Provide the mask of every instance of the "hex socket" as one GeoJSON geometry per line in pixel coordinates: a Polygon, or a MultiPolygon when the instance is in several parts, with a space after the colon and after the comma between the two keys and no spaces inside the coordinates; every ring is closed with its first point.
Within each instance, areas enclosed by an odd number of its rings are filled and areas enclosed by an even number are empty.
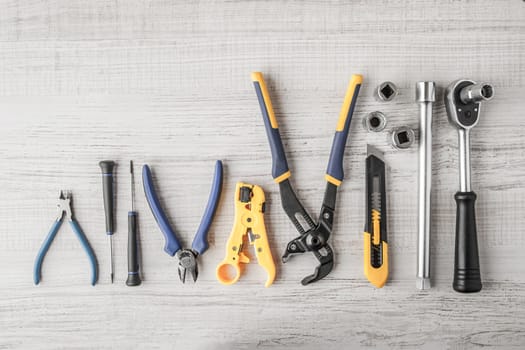
{"type": "Polygon", "coordinates": [[[367,131],[374,132],[378,132],[382,131],[386,127],[387,121],[385,116],[382,112],[378,111],[373,111],[375,112],[371,112],[367,115],[364,117],[363,122],[364,127],[367,131]]]}
{"type": "Polygon", "coordinates": [[[389,81],[387,81],[380,84],[380,85],[376,87],[375,94],[376,99],[382,102],[387,102],[392,100],[396,97],[398,93],[398,89],[396,85],[389,81]]]}
{"type": "Polygon", "coordinates": [[[487,101],[493,98],[494,90],[493,86],[487,83],[479,83],[475,84],[469,85],[460,90],[459,96],[461,101],[465,104],[472,103],[476,103],[482,101],[487,101]]]}
{"type": "Polygon", "coordinates": [[[390,140],[393,147],[400,150],[409,148],[413,143],[415,139],[415,134],[413,130],[407,126],[402,126],[397,128],[396,128],[391,132],[390,136],[390,140]]]}

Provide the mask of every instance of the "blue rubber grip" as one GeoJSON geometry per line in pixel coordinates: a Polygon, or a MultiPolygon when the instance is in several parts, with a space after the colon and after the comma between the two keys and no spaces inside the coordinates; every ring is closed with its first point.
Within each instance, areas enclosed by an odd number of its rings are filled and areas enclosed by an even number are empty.
{"type": "Polygon", "coordinates": [[[44,241],[37,255],[34,266],[33,274],[34,284],[37,285],[39,284],[41,277],[41,269],[43,260],[57,233],[62,223],[62,220],[57,220],[52,225],[49,232],[44,241]]]}
{"type": "Polygon", "coordinates": [[[274,128],[272,127],[268,110],[259,82],[254,81],[254,85],[262,113],[266,131],[271,150],[272,158],[272,176],[274,179],[278,178],[288,172],[289,170],[280,134],[278,128],[274,128]]]}
{"type": "Polygon", "coordinates": [[[360,88],[358,84],[355,88],[345,121],[344,127],[342,131],[336,131],[334,136],[328,164],[326,174],[340,181],[342,181],[344,177],[343,164],[343,160],[345,148],[350,127],[352,117],[356,103],[360,88]]]}
{"type": "Polygon", "coordinates": [[[164,251],[171,256],[173,256],[182,248],[175,233],[170,225],[166,215],[161,206],[153,184],[153,181],[150,169],[148,165],[144,165],[142,173],[144,189],[147,201],[149,205],[153,215],[163,234],[165,239],[164,251]]]}
{"type": "Polygon", "coordinates": [[[95,285],[98,279],[98,275],[97,262],[94,251],[92,249],[87,239],[76,220],[73,220],[68,222],[72,229],[81,243],[81,244],[89,259],[91,267],[91,285],[95,285]]]}
{"type": "Polygon", "coordinates": [[[199,226],[196,234],[192,243],[192,249],[198,253],[199,255],[204,253],[208,248],[209,245],[207,240],[207,236],[219,202],[222,189],[223,177],[223,166],[221,160],[216,161],[212,186],[207,205],[199,226]]]}

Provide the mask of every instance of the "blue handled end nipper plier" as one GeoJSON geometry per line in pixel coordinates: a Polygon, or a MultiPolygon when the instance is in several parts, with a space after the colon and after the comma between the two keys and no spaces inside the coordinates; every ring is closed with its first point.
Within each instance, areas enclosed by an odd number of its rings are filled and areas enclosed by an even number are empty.
{"type": "Polygon", "coordinates": [[[188,270],[195,282],[198,276],[197,257],[208,249],[207,235],[217,208],[222,188],[223,170],[222,162],[218,160],[215,166],[215,170],[212,187],[207,205],[199,227],[193,241],[191,249],[183,248],[178,239],[175,232],[170,225],[166,215],[162,208],[154,187],[151,171],[148,165],[144,165],[142,174],[144,189],[147,201],[154,216],[165,238],[165,244],[164,251],[171,256],[176,256],[179,260],[178,271],[180,279],[184,283],[188,270]]]}
{"type": "Polygon", "coordinates": [[[34,283],[38,285],[41,278],[41,269],[43,260],[61,226],[63,221],[64,213],[73,231],[80,241],[90,260],[92,274],[91,275],[91,284],[94,285],[97,281],[98,276],[97,271],[97,264],[95,255],[90,245],[76,220],[74,219],[71,206],[72,196],[71,191],[61,191],[57,205],[58,211],[58,215],[42,245],[35,260],[34,271],[34,283]]]}

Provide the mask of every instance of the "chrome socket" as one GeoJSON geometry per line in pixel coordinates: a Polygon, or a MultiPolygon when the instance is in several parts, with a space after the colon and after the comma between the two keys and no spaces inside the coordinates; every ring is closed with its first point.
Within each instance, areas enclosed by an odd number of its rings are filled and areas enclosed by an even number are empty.
{"type": "Polygon", "coordinates": [[[478,102],[483,101],[487,101],[493,98],[494,94],[494,89],[491,84],[483,83],[476,83],[478,84],[469,85],[460,90],[459,96],[461,101],[465,104],[478,102]]]}
{"type": "Polygon", "coordinates": [[[387,120],[385,116],[382,112],[378,111],[375,111],[368,114],[367,114],[363,120],[363,124],[365,129],[370,132],[379,132],[385,129],[387,122],[387,120]]]}
{"type": "Polygon", "coordinates": [[[415,139],[415,135],[414,130],[406,126],[401,126],[403,127],[394,128],[390,134],[390,141],[393,147],[397,149],[406,149],[410,147],[413,143],[415,139]]]}
{"type": "Polygon", "coordinates": [[[387,81],[382,83],[378,86],[377,87],[375,91],[375,95],[378,100],[383,102],[387,102],[392,100],[396,97],[398,93],[398,89],[396,85],[389,81],[387,81]]]}

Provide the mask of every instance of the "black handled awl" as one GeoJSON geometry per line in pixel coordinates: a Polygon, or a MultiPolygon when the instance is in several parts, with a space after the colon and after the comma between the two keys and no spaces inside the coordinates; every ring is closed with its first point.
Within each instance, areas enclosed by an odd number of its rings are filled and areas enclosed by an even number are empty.
{"type": "Polygon", "coordinates": [[[102,172],[103,191],[106,226],[106,233],[108,237],[109,244],[110,258],[110,273],[111,283],[113,283],[114,274],[113,269],[113,261],[112,257],[113,255],[112,238],[114,231],[114,220],[113,216],[114,208],[113,172],[115,165],[114,161],[105,160],[105,161],[98,162],[102,172]]]}
{"type": "Polygon", "coordinates": [[[141,281],[139,273],[138,246],[138,230],[137,213],[135,210],[135,195],[134,176],[133,161],[130,161],[131,201],[131,211],[128,212],[128,275],[126,283],[127,286],[137,286],[141,284],[141,281]]]}

